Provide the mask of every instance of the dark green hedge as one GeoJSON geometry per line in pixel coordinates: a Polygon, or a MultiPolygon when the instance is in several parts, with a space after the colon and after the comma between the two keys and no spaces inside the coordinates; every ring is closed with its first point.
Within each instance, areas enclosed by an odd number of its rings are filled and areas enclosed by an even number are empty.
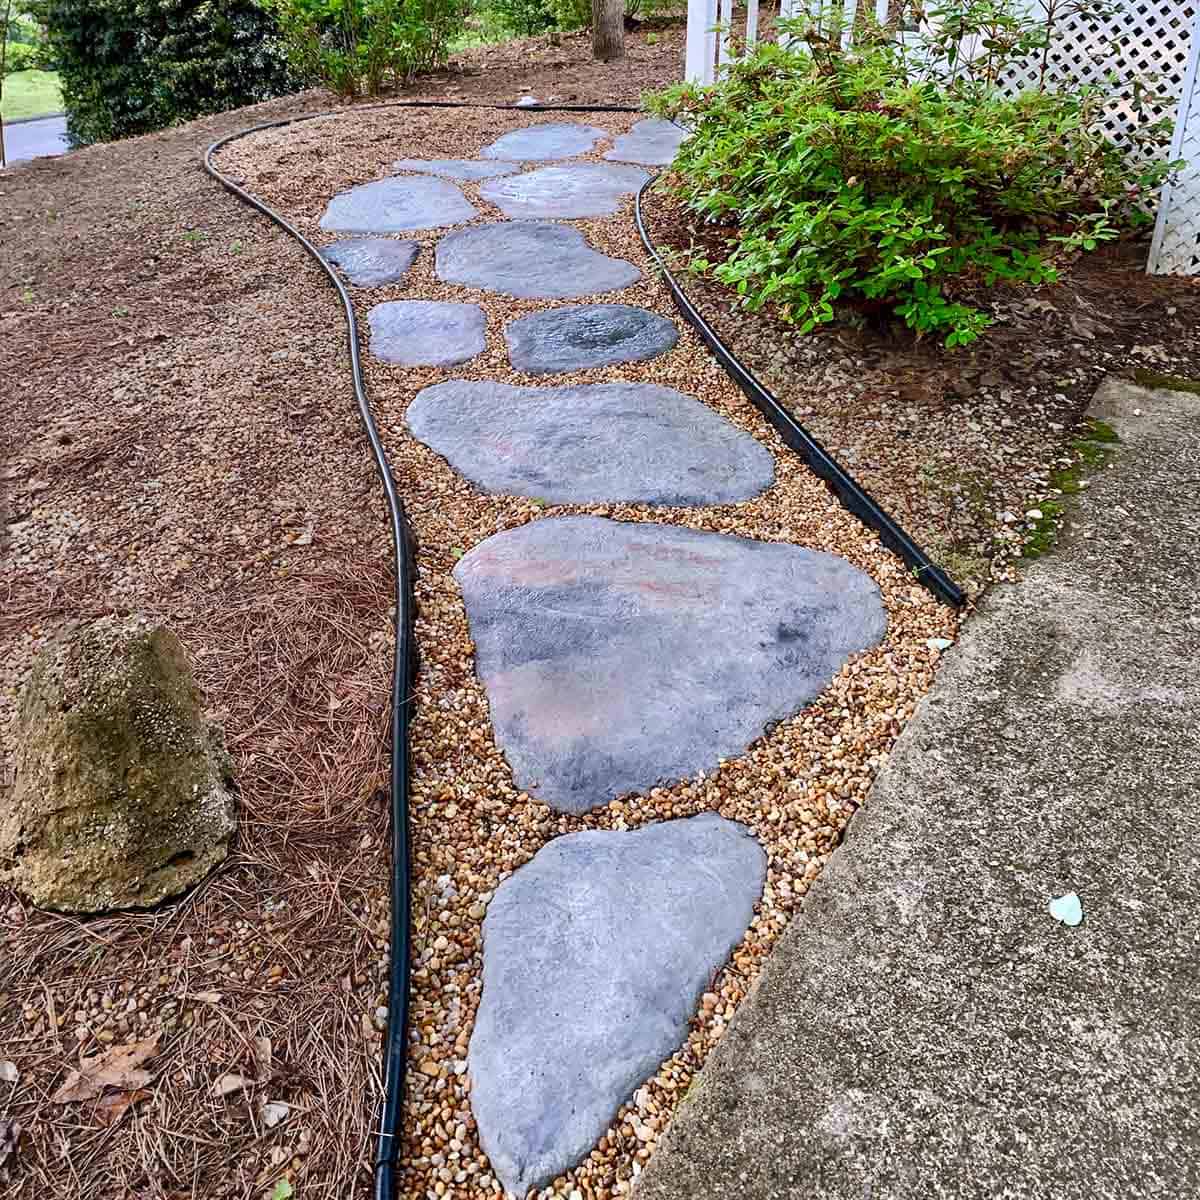
{"type": "Polygon", "coordinates": [[[294,83],[273,18],[251,0],[37,0],[29,6],[43,23],[61,76],[69,136],[75,145],[112,140],[158,129],[206,114],[223,111],[293,91],[294,83]]]}

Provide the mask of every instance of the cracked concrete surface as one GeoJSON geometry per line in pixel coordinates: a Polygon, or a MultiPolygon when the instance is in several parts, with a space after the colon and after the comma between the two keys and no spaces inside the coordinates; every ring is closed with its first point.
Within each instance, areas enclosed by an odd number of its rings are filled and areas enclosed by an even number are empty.
{"type": "Polygon", "coordinates": [[[696,1083],[635,1190],[635,1200],[987,1197],[1119,1200],[1200,1195],[1200,682],[1200,397],[1108,381],[1093,407],[1122,437],[1113,462],[1072,505],[1065,542],[1014,585],[994,592],[967,628],[837,853],[696,1083]],[[1076,929],[1057,925],[1046,909],[1051,898],[1078,891],[1086,918],[1076,929]]]}

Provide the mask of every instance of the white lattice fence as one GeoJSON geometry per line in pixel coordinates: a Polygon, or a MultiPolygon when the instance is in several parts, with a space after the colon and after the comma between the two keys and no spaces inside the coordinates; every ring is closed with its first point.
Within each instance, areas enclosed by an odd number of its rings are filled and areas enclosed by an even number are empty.
{"type": "Polygon", "coordinates": [[[1200,274],[1200,12],[1194,19],[1191,49],[1177,114],[1171,153],[1172,159],[1186,159],[1186,164],[1164,188],[1161,197],[1148,268],[1152,274],[1200,274]]]}

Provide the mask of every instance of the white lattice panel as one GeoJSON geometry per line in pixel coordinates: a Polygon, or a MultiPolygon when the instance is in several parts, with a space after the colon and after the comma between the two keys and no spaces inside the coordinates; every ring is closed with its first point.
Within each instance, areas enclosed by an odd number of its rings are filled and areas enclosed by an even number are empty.
{"type": "Polygon", "coordinates": [[[1196,19],[1188,68],[1183,84],[1171,153],[1172,159],[1186,159],[1186,164],[1163,189],[1149,263],[1149,272],[1159,274],[1200,274],[1200,14],[1196,19]]]}

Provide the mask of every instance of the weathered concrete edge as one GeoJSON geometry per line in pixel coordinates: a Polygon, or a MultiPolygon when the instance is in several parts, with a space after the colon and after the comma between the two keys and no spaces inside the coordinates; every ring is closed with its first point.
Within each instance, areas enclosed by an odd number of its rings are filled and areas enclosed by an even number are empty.
{"type": "MultiPolygon", "coordinates": [[[[1159,1196],[1200,1180],[1200,1142],[1194,1118],[1181,1117],[1180,1075],[1150,1029],[1133,1029],[1143,1039],[1141,1083],[1131,1081],[1134,1064],[1106,1047],[1071,1058],[1040,1023],[1045,1015],[1087,1028],[1089,996],[1107,986],[1122,992],[1121,932],[1098,929],[1119,952],[1056,928],[1044,911],[1048,879],[1072,880],[1071,859],[1095,863],[1096,845],[1072,846],[1080,806],[1045,818],[1061,842],[1059,870],[1045,861],[994,869],[1021,848],[991,843],[988,814],[976,814],[947,836],[955,815],[942,801],[948,794],[1004,810],[1007,796],[977,789],[989,772],[962,768],[958,733],[983,708],[1001,722],[1012,717],[1001,691],[981,695],[981,682],[996,683],[998,658],[1011,680],[1055,658],[1030,711],[1037,711],[1092,647],[1104,658],[1114,626],[1136,622],[1137,651],[1183,633],[1189,654],[1200,649],[1197,554],[1184,535],[1200,523],[1197,493],[1162,495],[1162,486],[1200,448],[1200,400],[1180,393],[1153,392],[1111,381],[1098,392],[1092,413],[1116,425],[1123,441],[1119,470],[1103,472],[1072,512],[1084,533],[1029,569],[1021,583],[996,592],[969,625],[875,784],[871,796],[686,1099],[635,1190],[636,1200],[682,1200],[708,1196],[877,1198],[887,1196],[1159,1196]],[[1037,943],[1032,982],[994,984],[991,965],[1024,966],[1003,944],[1012,935],[1037,943]],[[1123,1138],[1120,1123],[1130,1111],[1139,1127],[1155,1117],[1168,1162],[1153,1165],[1135,1132],[1123,1138]],[[1034,1044],[1011,1055],[1000,1044],[1005,1018],[1034,1044]],[[1090,1087],[1104,1092],[1105,1113],[1082,1117],[1090,1087]],[[1172,421],[1192,435],[1168,464],[1172,421]],[[1064,1088],[1045,1084],[1060,1064],[1072,1079],[1064,1088]],[[1060,992],[1083,995],[1082,1019],[1060,992]],[[947,1025],[912,1031],[936,1013],[947,1025]],[[1086,522],[1094,520],[1103,537],[1088,543],[1086,522]],[[930,1056],[928,1069],[912,1055],[915,1045],[930,1056]],[[895,990],[912,987],[911,1003],[895,990]]],[[[1105,707],[1169,700],[1155,754],[1176,754],[1183,772],[1200,765],[1200,748],[1187,709],[1200,699],[1193,680],[1173,689],[1155,683],[1172,664],[1138,660],[1127,688],[1105,691],[1110,679],[1084,680],[1103,736],[1118,741],[1127,711],[1106,723],[1105,707]]],[[[1129,886],[1153,885],[1164,864],[1152,843],[1126,851],[1122,810],[1108,840],[1137,859],[1129,886]]],[[[1199,1021],[1194,1004],[1170,1035],[1185,1073],[1197,1074],[1199,1021]]],[[[1168,964],[1195,947],[1195,911],[1155,948],[1168,964]]],[[[1194,854],[1162,906],[1177,915],[1199,896],[1194,854]]],[[[1001,784],[1022,779],[1022,753],[1036,757],[1018,730],[1014,756],[1000,741],[1001,784]]],[[[1132,990],[1157,1008],[1157,993],[1174,994],[1130,969],[1132,990]]],[[[1157,783],[1153,770],[1135,760],[1126,788],[1157,783]]],[[[1063,786],[1095,799],[1094,782],[1067,778],[1063,786]]],[[[1062,745],[1042,754],[1051,767],[1063,757],[1062,745]]],[[[1095,1004],[1100,1033],[1111,1015],[1095,1004]]],[[[1137,962],[1138,930],[1131,931],[1130,956],[1137,962]]],[[[1070,739],[1069,722],[1053,736],[1070,739]]]]}

